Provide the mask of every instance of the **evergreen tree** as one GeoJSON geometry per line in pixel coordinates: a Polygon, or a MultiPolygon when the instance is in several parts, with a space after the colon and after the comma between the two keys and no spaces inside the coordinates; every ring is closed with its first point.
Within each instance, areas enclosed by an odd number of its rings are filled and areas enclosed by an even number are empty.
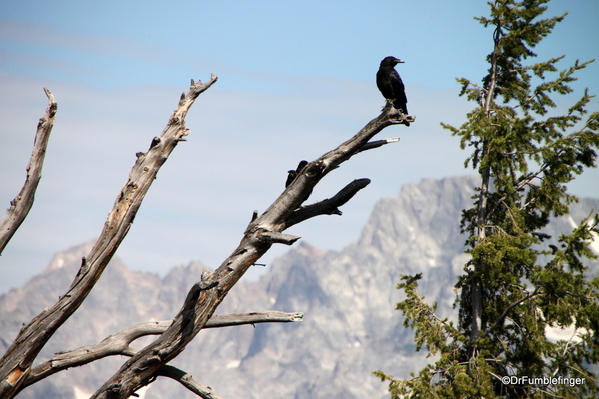
{"type": "Polygon", "coordinates": [[[599,353],[599,278],[591,279],[584,264],[586,258],[597,258],[588,247],[598,229],[599,217],[591,215],[569,234],[553,239],[542,231],[552,217],[566,215],[576,197],[568,193],[566,185],[586,168],[594,167],[599,139],[599,113],[588,114],[586,107],[593,97],[586,92],[564,115],[553,115],[556,105],[551,96],[570,94],[575,72],[592,62],[579,63],[559,72],[556,65],[564,56],[529,65],[523,62],[536,56],[532,50],[566,15],[541,20],[547,0],[498,0],[490,2],[491,16],[476,18],[482,25],[493,28],[493,50],[487,57],[489,68],[480,85],[461,77],[462,94],[478,106],[467,115],[467,121],[459,128],[442,124],[460,139],[462,149],[473,148],[466,162],[480,174],[481,182],[471,208],[463,211],[461,229],[466,235],[470,258],[456,284],[458,295],[455,305],[459,310],[457,324],[435,316],[435,305],[428,305],[417,292],[419,276],[403,276],[398,288],[404,290],[407,298],[397,305],[405,316],[404,325],[414,329],[417,351],[423,347],[439,359],[408,379],[398,379],[379,371],[374,373],[388,382],[392,398],[408,397],[415,398],[568,398],[597,397],[599,390],[597,377],[585,367],[598,362],[599,353]],[[576,339],[553,342],[546,337],[546,327],[568,327],[572,325],[577,329],[576,339]],[[505,376],[543,378],[539,384],[524,380],[501,381],[505,376]],[[551,381],[546,379],[557,377],[583,380],[551,381]]]}

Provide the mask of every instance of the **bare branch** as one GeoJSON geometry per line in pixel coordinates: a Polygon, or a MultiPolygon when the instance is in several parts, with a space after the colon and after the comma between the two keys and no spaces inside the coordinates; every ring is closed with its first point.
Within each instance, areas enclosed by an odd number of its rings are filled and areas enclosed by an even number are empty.
{"type": "Polygon", "coordinates": [[[301,238],[301,237],[288,234],[281,233],[275,232],[266,232],[259,235],[259,239],[268,244],[279,243],[287,245],[291,245],[301,238]]]}
{"type": "Polygon", "coordinates": [[[154,378],[161,367],[177,356],[205,325],[228,292],[251,266],[271,247],[272,243],[264,240],[265,234],[280,233],[288,226],[288,218],[310,194],[314,186],[327,174],[355,154],[375,135],[386,127],[405,122],[406,118],[387,104],[380,115],[371,121],[353,137],[306,166],[264,213],[250,222],[239,245],[227,259],[204,281],[195,284],[189,292],[182,308],[175,317],[172,324],[158,339],[151,343],[130,359],[94,394],[93,398],[126,398],[142,386],[146,385],[154,378]],[[208,282],[216,282],[214,286],[207,288],[208,282]]]}
{"type": "Polygon", "coordinates": [[[136,154],[137,159],[124,186],[121,190],[109,215],[99,238],[87,258],[83,259],[81,268],[67,292],[50,308],[44,311],[23,328],[0,361],[0,397],[8,399],[15,395],[31,370],[31,365],[39,352],[54,333],[78,308],[94,286],[129,230],[134,220],[136,213],[162,165],[176,146],[189,132],[184,123],[187,112],[197,97],[211,86],[218,78],[214,74],[206,84],[193,82],[187,94],[181,97],[177,108],[171,116],[161,136],[153,139],[149,151],[136,154]]]}
{"type": "Polygon", "coordinates": [[[219,328],[229,326],[264,323],[279,322],[285,323],[302,321],[303,317],[303,312],[295,312],[291,313],[279,311],[265,311],[263,312],[254,312],[238,314],[214,315],[209,319],[204,328],[219,328]]]}
{"type": "MultiPolygon", "coordinates": [[[[97,344],[82,347],[72,350],[58,353],[49,360],[33,368],[21,387],[23,389],[49,376],[66,369],[87,364],[102,358],[117,355],[132,356],[139,351],[129,346],[133,341],[144,336],[161,334],[171,325],[172,320],[137,323],[128,327],[116,334],[108,337],[97,344]]],[[[265,311],[236,314],[214,315],[206,324],[205,328],[217,328],[251,324],[279,322],[284,323],[302,321],[303,313],[299,312],[290,313],[279,311],[265,311]]]]}
{"type": "Polygon", "coordinates": [[[340,215],[343,213],[337,208],[348,202],[357,192],[365,187],[370,183],[370,179],[363,178],[355,180],[338,192],[334,197],[317,202],[300,208],[294,211],[287,220],[287,227],[289,227],[310,218],[320,215],[330,215],[335,214],[340,215]]]}
{"type": "Polygon", "coordinates": [[[0,221],[0,255],[12,237],[28,214],[33,204],[35,195],[41,176],[45,154],[49,139],[53,126],[57,109],[57,104],[52,92],[46,88],[43,89],[48,99],[48,105],[43,116],[39,121],[35,138],[34,143],[33,151],[26,169],[27,175],[24,185],[18,195],[10,202],[10,206],[7,210],[4,217],[0,221]]]}
{"type": "Polygon", "coordinates": [[[158,374],[159,375],[171,378],[179,382],[186,388],[195,394],[204,399],[222,399],[221,397],[216,395],[211,392],[212,390],[210,387],[204,386],[200,384],[194,380],[192,375],[183,371],[172,365],[166,364],[159,369],[158,374]]]}
{"type": "Polygon", "coordinates": [[[360,152],[380,147],[387,144],[398,142],[401,138],[389,138],[391,139],[386,139],[378,140],[366,143],[365,145],[360,148],[357,152],[360,152]]]}
{"type": "MultiPolygon", "coordinates": [[[[172,321],[165,321],[147,322],[135,324],[114,335],[108,337],[98,344],[83,347],[70,351],[57,353],[52,359],[34,368],[21,388],[34,384],[38,381],[58,372],[69,368],[83,365],[105,357],[114,355],[133,356],[139,351],[130,347],[131,342],[143,336],[161,334],[171,325],[172,321]]],[[[236,314],[215,315],[209,320],[204,328],[216,328],[241,325],[278,322],[284,323],[302,321],[304,313],[298,312],[289,313],[280,311],[265,311],[236,314]]],[[[210,392],[211,389],[196,382],[191,375],[167,364],[159,370],[158,375],[165,376],[176,380],[200,397],[218,399],[219,397],[210,392]]]]}
{"type": "MultiPolygon", "coordinates": [[[[399,124],[403,124],[407,126],[411,123],[415,122],[417,116],[413,115],[408,115],[403,113],[399,110],[392,108],[389,112],[389,114],[396,118],[399,124]]],[[[388,105],[392,107],[392,103],[387,102],[387,106],[388,105]]]]}

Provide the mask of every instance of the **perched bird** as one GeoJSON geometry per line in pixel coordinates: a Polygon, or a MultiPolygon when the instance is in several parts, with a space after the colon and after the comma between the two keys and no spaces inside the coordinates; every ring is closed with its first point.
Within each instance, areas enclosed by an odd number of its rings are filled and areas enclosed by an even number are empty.
{"type": "MultiPolygon", "coordinates": [[[[379,69],[376,76],[376,80],[377,86],[382,94],[393,106],[396,109],[407,115],[408,114],[407,105],[407,98],[405,92],[405,87],[401,78],[397,71],[393,68],[399,63],[403,63],[405,62],[392,56],[388,56],[381,61],[379,69]]],[[[406,122],[406,127],[410,124],[406,122]]]]}
{"type": "Polygon", "coordinates": [[[297,170],[289,170],[288,172],[288,176],[284,187],[288,187],[293,181],[297,176],[302,169],[309,163],[303,159],[302,161],[300,161],[296,169],[297,170]]]}

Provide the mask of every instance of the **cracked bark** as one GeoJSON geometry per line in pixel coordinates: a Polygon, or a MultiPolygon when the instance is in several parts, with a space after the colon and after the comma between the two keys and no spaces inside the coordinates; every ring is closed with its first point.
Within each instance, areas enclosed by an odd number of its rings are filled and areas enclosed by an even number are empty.
{"type": "MultiPolygon", "coordinates": [[[[369,183],[369,179],[359,179],[349,184],[333,197],[302,207],[314,188],[322,178],[357,153],[396,141],[392,139],[369,142],[371,138],[388,126],[406,123],[406,117],[387,105],[380,114],[349,140],[306,165],[294,180],[262,215],[255,213],[246,229],[239,245],[214,273],[203,273],[202,279],[191,288],[181,309],[169,325],[154,325],[161,328],[160,337],[139,351],[126,344],[118,354],[132,357],[94,394],[93,398],[126,398],[161,375],[176,379],[182,383],[189,382],[188,388],[201,396],[202,387],[193,380],[190,375],[167,364],[178,355],[202,328],[207,328],[215,310],[229,291],[252,265],[275,243],[291,245],[301,237],[282,233],[287,228],[311,217],[324,214],[341,214],[339,208],[369,183]]],[[[153,139],[147,152],[140,152],[124,187],[120,192],[108,217],[101,235],[88,256],[82,259],[81,267],[70,287],[54,306],[44,311],[23,328],[0,362],[0,397],[11,398],[19,391],[23,383],[37,375],[32,375],[32,363],[41,349],[52,335],[73,313],[80,305],[97,281],[131,226],[140,205],[158,171],[179,141],[183,141],[188,132],[184,125],[186,113],[198,95],[210,87],[217,79],[214,75],[207,84],[191,82],[190,92],[182,95],[178,105],[161,136],[153,139]]],[[[217,398],[213,393],[204,390],[205,397],[217,398]]],[[[73,357],[69,359],[71,365],[80,360],[73,357]]],[[[47,369],[35,368],[35,372],[45,373],[47,369]]],[[[65,360],[63,352],[56,360],[65,360]]],[[[409,116],[411,123],[416,118],[409,116]]]]}
{"type": "Polygon", "coordinates": [[[253,218],[246,229],[239,245],[232,253],[213,273],[205,275],[203,280],[195,284],[188,294],[183,306],[167,330],[156,340],[141,350],[125,363],[91,398],[127,398],[138,389],[150,383],[158,373],[161,367],[176,357],[189,343],[205,325],[229,291],[243,275],[271,246],[274,241],[264,238],[279,235],[287,228],[289,216],[306,200],[316,184],[331,171],[358,152],[374,136],[386,127],[404,122],[406,118],[387,105],[379,116],[374,119],[350,139],[308,164],[285,190],[262,215],[253,218]]]}
{"type": "Polygon", "coordinates": [[[124,186],[119,193],[98,240],[87,257],[82,260],[82,266],[67,292],[51,307],[43,311],[25,326],[21,330],[0,361],[0,397],[7,399],[14,397],[31,371],[32,364],[39,352],[60,326],[76,311],[92,289],[127,233],[143,200],[159,170],[179,141],[183,141],[188,132],[184,124],[185,118],[189,109],[199,95],[206,90],[218,79],[213,74],[211,80],[206,83],[192,81],[189,92],[181,96],[178,106],[170,118],[161,136],[153,139],[150,149],[145,153],[138,153],[136,161],[124,186]]]}
{"type": "MultiPolygon", "coordinates": [[[[128,327],[116,334],[109,336],[97,344],[85,346],[68,351],[60,352],[47,361],[33,368],[21,386],[21,390],[41,380],[66,369],[87,364],[105,357],[119,355],[131,357],[139,351],[129,346],[132,342],[144,336],[161,334],[171,325],[172,321],[157,321],[138,323],[128,327]]],[[[284,323],[302,321],[303,314],[299,312],[290,313],[278,311],[265,311],[237,314],[215,315],[209,320],[204,328],[217,328],[242,325],[275,322],[284,323]]],[[[182,380],[174,377],[182,375],[178,372],[164,374],[161,370],[160,374],[176,379],[188,388],[189,376],[182,380]]]]}
{"type": "Polygon", "coordinates": [[[12,237],[28,214],[33,204],[36,190],[41,179],[41,174],[47,146],[54,123],[55,117],[57,110],[57,104],[52,92],[46,88],[43,89],[48,99],[48,105],[44,115],[40,119],[37,128],[32,154],[26,169],[27,175],[24,185],[18,195],[10,202],[10,206],[7,210],[2,220],[0,220],[0,256],[12,237]]]}

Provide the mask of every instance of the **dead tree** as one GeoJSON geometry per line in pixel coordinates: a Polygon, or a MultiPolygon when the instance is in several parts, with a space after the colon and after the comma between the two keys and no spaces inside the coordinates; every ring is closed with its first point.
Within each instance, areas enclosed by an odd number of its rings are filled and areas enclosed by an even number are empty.
{"type": "MultiPolygon", "coordinates": [[[[144,198],[162,165],[179,142],[184,141],[190,131],[184,126],[187,112],[198,96],[214,84],[218,78],[214,74],[207,83],[191,81],[189,92],[182,94],[178,105],[160,136],[153,138],[148,151],[136,153],[137,159],[124,186],[120,191],[99,238],[87,257],[82,258],[81,266],[70,287],[52,307],[43,311],[22,329],[0,361],[0,398],[12,398],[24,388],[67,368],[82,365],[107,356],[122,355],[131,357],[95,394],[92,398],[127,398],[140,388],[152,382],[159,376],[173,378],[202,398],[218,398],[209,389],[196,382],[189,374],[168,364],[185,348],[201,329],[260,322],[291,322],[301,320],[303,314],[276,312],[213,316],[214,312],[229,291],[252,265],[275,243],[291,245],[300,238],[282,232],[289,227],[318,215],[342,214],[339,208],[369,183],[370,179],[359,179],[350,183],[331,198],[302,206],[321,179],[355,154],[393,142],[399,139],[368,141],[387,126],[414,121],[415,117],[403,115],[387,104],[381,113],[350,139],[303,167],[292,182],[262,215],[254,214],[238,246],[226,260],[212,273],[205,271],[200,281],[191,288],[181,309],[172,321],[140,323],[127,328],[95,345],[59,353],[47,362],[32,368],[33,361],[53,334],[77,309],[92,289],[127,233],[144,198]],[[156,340],[140,350],[132,348],[130,342],[145,335],[160,335],[156,340]]],[[[0,224],[0,244],[5,245],[27,214],[33,202],[33,195],[39,179],[48,136],[52,126],[57,107],[51,92],[47,91],[49,106],[38,127],[38,132],[44,139],[37,138],[25,185],[0,224]],[[28,177],[31,168],[33,179],[28,177]]]]}
{"type": "Polygon", "coordinates": [[[27,173],[25,184],[15,199],[11,201],[10,206],[5,215],[0,222],[0,254],[2,253],[7,244],[10,240],[28,214],[33,204],[36,190],[41,177],[43,163],[47,146],[57,110],[57,104],[52,93],[48,89],[43,88],[48,98],[49,104],[43,116],[39,121],[35,138],[33,151],[29,162],[26,169],[27,173]]]}

